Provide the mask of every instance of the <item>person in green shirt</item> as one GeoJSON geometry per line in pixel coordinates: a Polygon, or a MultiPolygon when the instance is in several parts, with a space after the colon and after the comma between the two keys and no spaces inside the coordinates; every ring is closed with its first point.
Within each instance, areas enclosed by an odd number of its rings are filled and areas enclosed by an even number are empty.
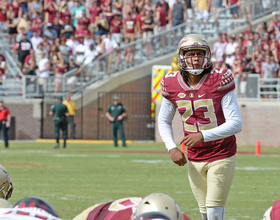
{"type": "Polygon", "coordinates": [[[105,114],[106,116],[109,120],[111,124],[111,128],[113,137],[114,145],[116,148],[118,145],[118,138],[117,133],[119,129],[119,135],[122,142],[123,147],[126,147],[125,132],[124,134],[123,122],[124,120],[127,116],[127,112],[124,106],[119,100],[120,99],[118,95],[115,94],[113,97],[113,103],[110,105],[105,114]]]}
{"type": "Polygon", "coordinates": [[[51,108],[49,112],[49,115],[53,117],[54,123],[54,131],[56,140],[56,144],[55,148],[59,148],[60,130],[62,130],[62,134],[64,142],[63,148],[66,148],[67,132],[67,117],[69,116],[69,112],[67,106],[63,104],[62,103],[63,97],[60,96],[57,98],[58,102],[54,104],[51,108]]]}

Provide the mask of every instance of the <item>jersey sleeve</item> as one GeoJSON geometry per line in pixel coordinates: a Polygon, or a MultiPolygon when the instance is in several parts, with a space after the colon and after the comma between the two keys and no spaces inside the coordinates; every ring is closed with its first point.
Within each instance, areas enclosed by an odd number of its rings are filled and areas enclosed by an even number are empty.
{"type": "Polygon", "coordinates": [[[168,151],[169,151],[172,149],[177,147],[175,142],[174,140],[172,126],[172,121],[174,117],[176,110],[175,106],[169,101],[163,97],[161,106],[158,117],[158,129],[161,137],[168,151]]]}
{"type": "Polygon", "coordinates": [[[231,91],[222,98],[222,107],[225,118],[225,123],[224,123],[219,126],[206,130],[202,130],[200,131],[202,134],[204,138],[204,142],[207,142],[217,140],[231,136],[241,131],[242,129],[242,120],[237,100],[233,92],[234,91],[231,91]]]}
{"type": "Polygon", "coordinates": [[[87,220],[87,218],[92,211],[96,209],[96,208],[100,206],[100,207],[104,204],[97,204],[93,206],[86,209],[72,219],[75,220],[87,220]]]}
{"type": "Polygon", "coordinates": [[[166,85],[167,79],[166,80],[166,75],[164,75],[161,80],[161,95],[166,98],[168,99],[168,95],[169,95],[167,91],[166,85]]]}

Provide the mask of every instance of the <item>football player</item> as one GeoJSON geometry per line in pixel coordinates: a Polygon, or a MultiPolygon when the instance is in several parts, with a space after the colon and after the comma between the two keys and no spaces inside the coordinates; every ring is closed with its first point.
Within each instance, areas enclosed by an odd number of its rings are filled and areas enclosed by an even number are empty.
{"type": "Polygon", "coordinates": [[[57,213],[51,204],[50,204],[45,200],[41,198],[37,197],[27,197],[20,200],[11,208],[7,207],[8,208],[1,208],[0,211],[0,220],[4,219],[7,220],[40,220],[44,219],[57,220],[63,220],[58,217],[57,213]]]}
{"type": "Polygon", "coordinates": [[[263,219],[264,220],[280,220],[280,200],[276,200],[271,207],[268,208],[264,214],[263,219]]]}
{"type": "Polygon", "coordinates": [[[160,220],[191,220],[184,214],[183,214],[180,208],[173,199],[169,196],[165,194],[161,193],[153,193],[143,198],[143,200],[138,205],[136,210],[133,214],[131,218],[131,220],[153,220],[151,219],[160,220]]]}
{"type": "Polygon", "coordinates": [[[7,200],[11,197],[13,191],[13,187],[11,179],[7,170],[4,166],[0,164],[0,198],[3,198],[7,200]]]}
{"type": "Polygon", "coordinates": [[[179,43],[177,51],[180,68],[180,70],[171,72],[164,76],[161,83],[163,97],[158,119],[158,125],[160,134],[163,140],[173,162],[180,166],[188,165],[189,182],[193,193],[198,203],[203,220],[224,220],[224,208],[233,178],[235,167],[236,141],[235,134],[241,131],[242,127],[242,120],[237,100],[233,91],[235,87],[234,79],[231,70],[220,68],[213,68],[211,61],[211,51],[208,42],[198,34],[190,34],[183,37],[179,43]],[[179,144],[187,146],[187,160],[184,154],[175,144],[172,127],[172,121],[177,109],[182,119],[184,136],[179,144]]]}
{"type": "Polygon", "coordinates": [[[161,193],[152,193],[144,198],[138,197],[132,197],[119,199],[111,202],[99,204],[88,208],[74,218],[73,220],[136,220],[174,220],[191,220],[184,214],[183,214],[179,207],[171,197],[165,194],[161,193]]]}

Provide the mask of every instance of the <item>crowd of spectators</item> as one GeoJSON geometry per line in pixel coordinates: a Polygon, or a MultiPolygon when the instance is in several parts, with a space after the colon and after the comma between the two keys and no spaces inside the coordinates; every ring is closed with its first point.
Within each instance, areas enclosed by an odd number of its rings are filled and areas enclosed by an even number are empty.
{"type": "MultiPolygon", "coordinates": [[[[167,24],[169,7],[167,2],[163,0],[159,0],[155,6],[152,0],[77,0],[73,1],[59,0],[2,0],[0,3],[0,29],[9,34],[9,44],[13,45],[14,51],[13,56],[17,57],[20,68],[25,75],[36,75],[42,78],[39,82],[43,89],[44,81],[53,73],[55,77],[55,92],[61,91],[62,75],[70,69],[70,64],[73,60],[77,68],[83,64],[88,64],[87,69],[93,68],[92,61],[97,57],[105,53],[115,50],[115,66],[118,67],[120,63],[120,53],[117,49],[124,43],[130,43],[141,37],[146,38],[152,35],[156,22],[160,22],[159,26],[163,30],[167,24]]],[[[105,70],[110,71],[113,60],[111,55],[105,59],[100,61],[97,66],[101,71],[105,70]]],[[[126,63],[133,63],[134,55],[134,47],[129,47],[124,54],[126,63]]],[[[147,56],[151,55],[151,42],[147,41],[146,52],[147,56]]],[[[73,88],[74,80],[68,80],[69,88],[73,88]]],[[[82,71],[77,71],[78,75],[82,71]]]]}
{"type": "MultiPolygon", "coordinates": [[[[232,7],[243,0],[218,1],[214,0],[155,0],[44,0],[0,0],[0,30],[9,34],[9,43],[14,49],[14,55],[18,60],[20,68],[25,75],[36,75],[40,77],[38,83],[43,91],[46,79],[53,74],[55,78],[55,93],[62,89],[62,75],[75,67],[77,76],[70,78],[67,83],[70,90],[72,90],[78,78],[86,79],[86,74],[82,74],[81,65],[87,64],[85,72],[89,73],[92,68],[97,68],[101,71],[110,71],[113,61],[116,68],[120,65],[121,53],[118,49],[122,44],[126,44],[141,38],[145,40],[145,56],[151,56],[153,52],[153,46],[149,37],[156,33],[187,22],[193,29],[193,20],[195,16],[200,19],[202,27],[208,24],[209,12],[217,12],[224,7],[231,7],[232,18],[237,18],[239,13],[248,10],[247,16],[250,16],[248,4],[241,7],[232,7]],[[95,64],[93,61],[99,56],[110,51],[115,51],[113,60],[113,54],[95,64]]],[[[268,25],[264,22],[255,31],[250,28],[238,36],[227,36],[226,32],[219,35],[219,40],[214,47],[215,60],[218,66],[226,65],[234,70],[235,75],[242,72],[244,68],[254,67],[255,72],[262,73],[260,63],[264,62],[264,58],[270,50],[271,62],[279,63],[279,20],[275,15],[273,21],[268,25]],[[259,53],[263,55],[261,59],[259,53]]],[[[123,51],[124,61],[128,64],[133,62],[136,49],[132,46],[123,51]]],[[[165,36],[160,36],[161,48],[164,49],[166,40],[165,36]]],[[[218,12],[215,17],[215,25],[219,25],[218,12]]]]}
{"type": "Polygon", "coordinates": [[[230,36],[225,32],[220,33],[218,37],[218,41],[213,44],[213,62],[216,67],[224,67],[232,69],[235,78],[238,82],[239,97],[247,97],[253,95],[248,92],[247,88],[248,74],[260,74],[261,80],[261,84],[268,85],[261,90],[263,91],[267,91],[268,93],[263,96],[265,98],[276,98],[272,95],[268,96],[270,92],[276,91],[275,81],[271,80],[271,78],[280,78],[280,20],[275,12],[271,21],[267,22],[263,21],[256,28],[252,29],[252,24],[248,22],[246,30],[236,36],[235,34],[231,34],[230,36]]]}

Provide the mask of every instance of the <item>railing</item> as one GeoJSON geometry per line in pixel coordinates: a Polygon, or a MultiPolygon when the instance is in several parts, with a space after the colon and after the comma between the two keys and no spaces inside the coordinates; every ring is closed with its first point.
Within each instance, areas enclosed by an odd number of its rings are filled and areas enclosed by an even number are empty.
{"type": "MultiPolygon", "coordinates": [[[[208,23],[202,30],[199,18],[192,21],[192,29],[191,26],[190,21],[162,32],[156,33],[145,40],[139,39],[134,42],[124,45],[116,50],[105,54],[97,58],[92,65],[92,67],[88,67],[88,64],[83,66],[85,74],[87,78],[83,85],[85,87],[99,80],[110,76],[110,75],[134,66],[157,57],[176,51],[178,42],[185,34],[192,33],[198,33],[209,39],[217,39],[217,36],[220,31],[224,31],[229,32],[240,26],[245,25],[247,21],[251,21],[262,17],[280,8],[280,1],[276,0],[266,0],[265,3],[270,2],[264,6],[264,1],[260,0],[248,0],[236,5],[240,8],[240,13],[237,19],[233,19],[230,13],[231,8],[225,8],[219,11],[219,24],[217,27],[213,18],[218,14],[216,13],[212,13],[208,23]],[[248,13],[241,9],[246,3],[251,10],[251,18],[248,18],[248,13]],[[152,46],[152,52],[147,56],[145,46],[150,42],[152,46]],[[111,64],[108,64],[107,60],[111,60],[112,58],[111,64]],[[118,66],[117,63],[118,59],[120,60],[118,66]]],[[[70,74],[66,74],[64,80],[65,81],[72,75],[70,74]]],[[[83,87],[79,88],[83,90],[83,87]]]]}
{"type": "MultiPolygon", "coordinates": [[[[245,25],[247,20],[251,21],[269,14],[273,11],[280,9],[280,0],[268,0],[264,1],[260,0],[248,0],[236,5],[241,8],[237,19],[233,19],[230,13],[230,8],[225,8],[219,11],[219,26],[216,25],[214,19],[217,13],[211,13],[208,24],[203,28],[201,28],[201,24],[198,18],[157,34],[155,27],[155,34],[145,40],[141,39],[135,40],[137,41],[122,46],[116,50],[105,54],[95,59],[91,65],[82,65],[83,71],[82,76],[78,77],[78,81],[71,92],[81,91],[89,85],[97,81],[123,70],[152,59],[152,58],[161,56],[176,51],[178,42],[185,34],[192,33],[199,33],[208,39],[212,38],[217,40],[217,36],[220,31],[224,31],[229,32],[240,26],[245,25]],[[251,18],[248,18],[248,13],[241,10],[243,5],[248,3],[251,13],[251,18]],[[152,47],[152,52],[148,55],[145,47],[149,43],[151,43],[152,47]],[[264,3],[270,2],[264,6],[264,3]],[[112,60],[110,65],[110,60],[112,60]]],[[[22,94],[24,98],[41,97],[43,94],[45,98],[52,97],[70,92],[67,82],[69,78],[75,75],[75,71],[71,71],[64,74],[63,77],[62,89],[58,92],[54,94],[54,76],[44,80],[44,85],[36,83],[41,80],[37,77],[22,76],[23,84],[22,94]]],[[[13,60],[8,60],[8,67],[18,75],[18,70],[13,68],[14,64],[13,60]]]]}
{"type": "Polygon", "coordinates": [[[15,57],[14,59],[9,52],[9,50],[5,50],[4,53],[4,55],[6,59],[9,75],[12,75],[13,78],[21,77],[22,79],[24,76],[24,75],[20,69],[15,61],[15,57]]]}
{"type": "Polygon", "coordinates": [[[264,79],[260,77],[260,74],[249,74],[243,73],[243,74],[235,76],[236,89],[235,90],[236,95],[239,100],[243,100],[260,101],[265,99],[267,101],[280,101],[280,79],[278,78],[274,78],[264,79]]]}
{"type": "Polygon", "coordinates": [[[9,37],[7,33],[1,32],[0,33],[0,53],[2,53],[6,51],[8,51],[12,49],[13,45],[11,45],[8,43],[8,39],[9,37]]]}
{"type": "MultiPolygon", "coordinates": [[[[260,74],[249,74],[243,73],[243,74],[235,76],[236,89],[235,90],[236,95],[239,100],[244,100],[259,101],[264,100],[275,101],[280,101],[280,78],[276,78],[264,79],[260,77],[260,74]]],[[[25,98],[35,97],[39,98],[43,97],[54,98],[60,95],[66,94],[67,89],[67,85],[63,83],[61,86],[62,89],[56,93],[53,92],[53,89],[55,78],[54,76],[49,77],[44,79],[43,83],[38,83],[40,82],[40,78],[29,76],[25,77],[26,83],[26,94],[32,94],[32,96],[28,96],[25,98]]],[[[82,87],[82,81],[80,86],[82,87]]],[[[1,89],[0,92],[1,95],[1,89]]]]}

